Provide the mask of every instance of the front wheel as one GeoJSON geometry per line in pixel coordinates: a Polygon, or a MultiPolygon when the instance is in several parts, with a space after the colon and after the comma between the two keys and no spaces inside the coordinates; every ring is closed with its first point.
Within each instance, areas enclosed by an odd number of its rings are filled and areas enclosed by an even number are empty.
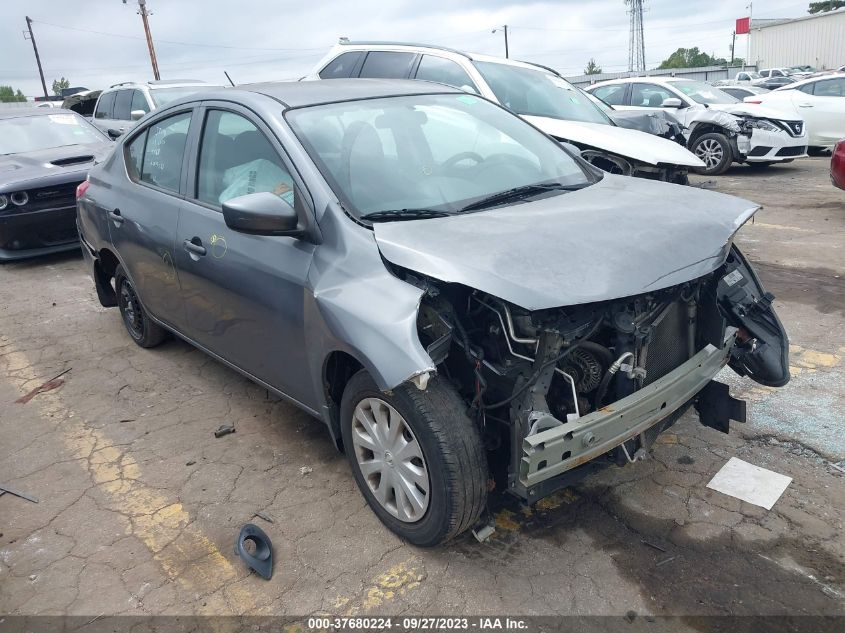
{"type": "Polygon", "coordinates": [[[389,393],[381,392],[367,372],[361,370],[351,378],[344,391],[341,406],[341,429],[345,450],[356,481],[368,504],[382,522],[397,535],[418,546],[434,546],[453,538],[475,524],[486,505],[488,471],[483,447],[476,425],[464,413],[466,406],[452,387],[438,376],[430,381],[425,392],[404,383],[389,393]]]}
{"type": "Polygon", "coordinates": [[[718,133],[706,133],[695,139],[690,148],[693,153],[706,164],[704,168],[693,168],[696,173],[706,175],[718,175],[724,173],[730,166],[733,161],[731,143],[725,135],[718,133]]]}

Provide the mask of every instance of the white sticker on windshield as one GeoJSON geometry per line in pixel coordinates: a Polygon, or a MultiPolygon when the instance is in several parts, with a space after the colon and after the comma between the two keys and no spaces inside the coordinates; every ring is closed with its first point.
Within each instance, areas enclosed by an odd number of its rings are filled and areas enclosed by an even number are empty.
{"type": "Polygon", "coordinates": [[[73,115],[65,114],[58,114],[56,115],[48,115],[49,119],[53,122],[61,124],[69,125],[73,125],[76,123],[75,119],[73,115]]]}

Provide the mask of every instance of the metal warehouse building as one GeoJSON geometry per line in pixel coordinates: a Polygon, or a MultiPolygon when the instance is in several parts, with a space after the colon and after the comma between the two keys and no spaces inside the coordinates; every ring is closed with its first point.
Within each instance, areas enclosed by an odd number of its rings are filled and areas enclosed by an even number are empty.
{"type": "Polygon", "coordinates": [[[749,60],[760,68],[785,67],[800,65],[810,65],[820,69],[837,68],[845,64],[845,9],[813,15],[809,15],[795,19],[773,20],[751,20],[749,60]]]}

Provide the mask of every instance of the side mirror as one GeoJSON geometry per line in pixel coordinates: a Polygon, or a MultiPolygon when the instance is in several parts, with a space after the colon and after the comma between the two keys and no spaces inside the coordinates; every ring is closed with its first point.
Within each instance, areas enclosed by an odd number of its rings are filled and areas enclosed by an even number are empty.
{"type": "Polygon", "coordinates": [[[287,202],[275,194],[268,192],[260,192],[237,197],[224,202],[222,206],[222,211],[226,225],[231,229],[244,233],[259,235],[292,236],[301,236],[305,231],[299,227],[299,220],[295,209],[287,202]]]}
{"type": "Polygon", "coordinates": [[[682,105],[682,101],[678,98],[671,97],[663,100],[662,107],[669,108],[680,108],[682,105]]]}
{"type": "Polygon", "coordinates": [[[120,137],[123,133],[123,131],[116,129],[111,128],[107,130],[107,132],[108,136],[113,140],[115,140],[120,137]]]}
{"type": "Polygon", "coordinates": [[[132,121],[136,121],[140,119],[146,114],[145,111],[141,110],[132,110],[130,114],[130,118],[132,121]]]}

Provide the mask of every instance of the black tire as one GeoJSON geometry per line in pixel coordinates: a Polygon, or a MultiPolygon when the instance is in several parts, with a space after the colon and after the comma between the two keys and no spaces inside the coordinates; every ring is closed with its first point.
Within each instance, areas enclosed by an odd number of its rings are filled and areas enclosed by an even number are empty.
{"type": "Polygon", "coordinates": [[[146,348],[152,348],[162,343],[167,337],[167,331],[152,321],[141,303],[133,286],[122,267],[118,265],[114,274],[117,304],[125,327],[133,341],[141,347],[146,348]]]}
{"type": "Polygon", "coordinates": [[[363,370],[355,374],[346,385],[341,402],[341,429],[346,453],[356,481],[370,508],[390,530],[415,545],[429,547],[443,543],[472,527],[478,520],[486,505],[488,472],[484,448],[476,426],[465,413],[466,406],[457,393],[446,381],[438,377],[432,378],[424,392],[409,384],[400,385],[388,393],[380,391],[368,373],[363,370]],[[412,523],[400,521],[379,503],[367,483],[356,458],[352,435],[353,416],[357,405],[366,398],[375,398],[387,403],[403,417],[421,448],[429,478],[428,505],[422,518],[412,523]]]}
{"type": "Polygon", "coordinates": [[[708,166],[704,168],[692,168],[696,173],[709,176],[722,174],[730,167],[733,161],[733,152],[731,144],[728,138],[724,135],[719,133],[712,132],[703,134],[695,139],[690,145],[690,151],[706,163],[708,166]],[[717,145],[720,155],[716,157],[711,156],[717,145]],[[713,160],[712,164],[708,163],[713,160]]]}

